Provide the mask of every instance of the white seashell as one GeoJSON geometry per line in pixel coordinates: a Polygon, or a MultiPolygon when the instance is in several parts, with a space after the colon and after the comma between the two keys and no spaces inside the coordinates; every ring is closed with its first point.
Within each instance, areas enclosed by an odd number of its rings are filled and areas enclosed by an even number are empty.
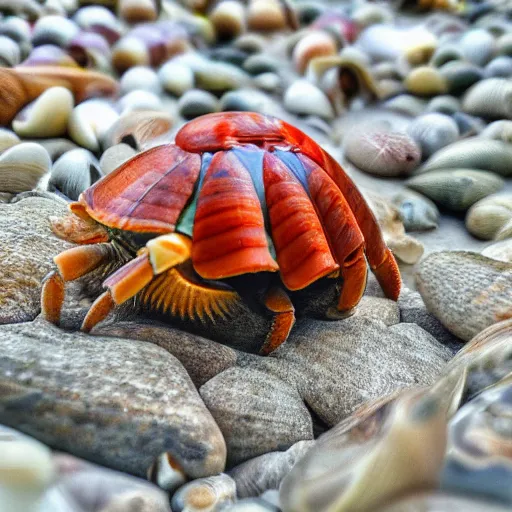
{"type": "Polygon", "coordinates": [[[22,137],[57,137],[65,134],[67,127],[68,121],[74,106],[74,98],[72,92],[63,87],[53,87],[48,89],[35,100],[20,111],[12,122],[12,127],[17,134],[22,137]]]}
{"type": "Polygon", "coordinates": [[[178,464],[174,462],[170,455],[167,452],[162,454],[157,458],[147,472],[148,481],[149,480],[157,485],[161,488],[172,493],[175,490],[186,482],[187,477],[181,469],[178,464]]]}
{"type": "Polygon", "coordinates": [[[284,95],[284,106],[290,112],[302,115],[315,115],[327,119],[331,119],[335,116],[332,106],[327,97],[322,91],[310,82],[304,79],[299,79],[292,84],[286,91],[284,95]]]}
{"type": "Polygon", "coordinates": [[[194,73],[188,66],[174,62],[171,60],[163,65],[158,72],[158,76],[162,87],[168,92],[176,96],[182,96],[187,91],[194,87],[194,73]]]}
{"type": "Polygon", "coordinates": [[[463,102],[463,110],[470,114],[492,119],[500,119],[505,118],[512,119],[512,80],[503,78],[491,78],[481,81],[470,88],[465,95],[463,102]]]}
{"type": "Polygon", "coordinates": [[[119,117],[119,114],[105,101],[93,99],[83,102],[74,108],[69,119],[68,128],[69,134],[73,141],[85,148],[89,149],[94,152],[100,151],[100,140],[119,117]]]}
{"type": "Polygon", "coordinates": [[[0,157],[0,191],[5,192],[18,193],[34,189],[41,178],[50,170],[51,164],[51,160],[46,150],[40,145],[36,143],[22,143],[14,146],[4,152],[0,157]]]}
{"type": "Polygon", "coordinates": [[[512,194],[508,195],[490,196],[483,199],[474,204],[468,211],[465,222],[467,228],[470,233],[479,238],[486,240],[492,240],[497,234],[512,218],[512,194]]]}
{"type": "Polygon", "coordinates": [[[117,169],[122,164],[131,158],[136,154],[136,150],[127,144],[121,143],[110,147],[102,154],[99,165],[103,174],[106,175],[117,169]]]}
{"type": "Polygon", "coordinates": [[[0,65],[9,67],[13,67],[19,64],[21,60],[21,52],[19,47],[17,43],[10,38],[0,34],[0,65]]]}
{"type": "Polygon", "coordinates": [[[415,119],[407,128],[407,132],[419,145],[421,149],[423,158],[427,158],[443,147],[456,141],[459,135],[457,124],[451,117],[437,113],[429,113],[415,119]]]}
{"type": "Polygon", "coordinates": [[[118,103],[122,115],[126,114],[126,113],[138,110],[153,110],[158,111],[162,110],[162,103],[159,97],[152,92],[140,90],[135,90],[130,92],[120,99],[118,103]]]}
{"type": "Polygon", "coordinates": [[[6,150],[13,146],[20,143],[19,137],[12,131],[5,128],[0,128],[0,153],[2,153],[6,150]]]}
{"type": "Polygon", "coordinates": [[[120,82],[121,92],[123,95],[135,90],[143,90],[148,91],[157,95],[161,93],[161,85],[158,76],[151,68],[144,66],[134,66],[125,72],[121,78],[120,82]]]}

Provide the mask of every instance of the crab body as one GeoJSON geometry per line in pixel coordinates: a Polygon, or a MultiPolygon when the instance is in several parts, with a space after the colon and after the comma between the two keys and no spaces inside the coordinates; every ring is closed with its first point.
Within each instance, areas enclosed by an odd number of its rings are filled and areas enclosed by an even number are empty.
{"type": "MultiPolygon", "coordinates": [[[[230,325],[242,325],[240,332],[248,338],[260,338],[260,352],[268,354],[286,340],[297,316],[320,316],[338,318],[348,315],[358,303],[365,289],[367,266],[365,256],[387,295],[396,300],[400,289],[400,277],[395,260],[384,242],[375,218],[356,187],[338,164],[310,138],[294,127],[278,119],[254,113],[234,112],[203,116],[187,124],[178,132],[175,143],[155,147],[138,155],[85,191],[71,207],[74,217],[60,223],[57,233],[82,244],[55,257],[58,269],[45,280],[42,297],[43,311],[50,320],[58,323],[64,291],[64,281],[75,279],[100,266],[108,265],[110,272],[114,258],[119,268],[109,275],[103,283],[106,290],[94,303],[84,321],[83,328],[88,330],[105,318],[115,306],[125,303],[134,304],[144,312],[177,321],[189,328],[230,342],[230,325]],[[267,331],[261,344],[261,330],[267,331]],[[80,221],[85,227],[77,230],[80,221]]],[[[253,340],[247,344],[253,351],[259,342],[253,340]]]]}

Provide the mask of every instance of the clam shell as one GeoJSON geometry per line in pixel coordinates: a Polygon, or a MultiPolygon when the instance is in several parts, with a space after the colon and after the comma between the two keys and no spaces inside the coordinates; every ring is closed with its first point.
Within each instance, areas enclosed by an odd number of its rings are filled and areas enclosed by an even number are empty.
{"type": "Polygon", "coordinates": [[[245,12],[244,6],[240,2],[233,0],[223,0],[217,4],[209,14],[209,18],[215,28],[218,35],[221,39],[231,39],[236,37],[243,33],[246,29],[245,12]]]}
{"type": "Polygon", "coordinates": [[[104,137],[106,133],[117,120],[120,115],[107,103],[100,100],[89,100],[76,106],[73,110],[69,119],[68,128],[69,134],[73,141],[85,148],[89,149],[94,152],[99,151],[100,147],[100,140],[104,137]]]}
{"type": "Polygon", "coordinates": [[[504,176],[508,176],[512,175],[512,167],[510,163],[512,160],[512,145],[496,140],[490,140],[476,137],[472,137],[461,141],[456,142],[440,150],[430,158],[420,170],[420,172],[425,172],[440,169],[457,168],[478,169],[491,171],[504,176]]]}
{"type": "Polygon", "coordinates": [[[465,222],[469,232],[480,239],[488,240],[492,240],[500,230],[508,221],[512,219],[512,194],[496,196],[487,197],[474,204],[468,211],[465,222]]]}
{"type": "Polygon", "coordinates": [[[186,476],[179,466],[174,462],[168,453],[163,453],[157,458],[148,471],[147,477],[149,481],[153,482],[161,488],[167,491],[172,492],[176,489],[184,484],[186,480],[186,476]]]}
{"type": "Polygon", "coordinates": [[[158,72],[158,77],[163,88],[169,93],[179,97],[194,87],[194,73],[188,66],[170,61],[162,66],[158,72]]]}
{"type": "Polygon", "coordinates": [[[419,164],[421,153],[419,148],[413,139],[404,133],[375,128],[368,125],[364,125],[353,130],[345,137],[344,144],[345,156],[362,170],[371,174],[382,176],[395,176],[409,174],[419,164]]]}
{"type": "Polygon", "coordinates": [[[161,93],[161,87],[159,77],[151,68],[144,66],[135,66],[125,72],[120,81],[121,94],[126,94],[135,90],[143,90],[151,92],[157,95],[161,93]]]}
{"type": "Polygon", "coordinates": [[[76,149],[68,152],[61,156],[55,163],[52,168],[50,178],[48,185],[48,190],[53,191],[57,191],[69,198],[73,200],[78,200],[79,195],[85,190],[102,177],[99,164],[93,154],[84,149],[76,149]]]}
{"type": "Polygon", "coordinates": [[[178,512],[213,512],[223,506],[236,501],[236,485],[234,480],[226,474],[219,475],[195,480],[186,484],[177,490],[173,496],[171,503],[172,510],[178,512]]]}
{"type": "Polygon", "coordinates": [[[413,177],[406,182],[406,186],[425,195],[441,206],[454,211],[464,211],[479,200],[504,188],[504,180],[496,174],[486,171],[467,169],[444,169],[433,171],[413,177]]]}
{"type": "Polygon", "coordinates": [[[435,68],[427,66],[421,66],[413,69],[407,76],[404,83],[407,90],[412,93],[419,96],[430,96],[447,93],[448,89],[448,86],[446,81],[439,71],[435,68]]]}
{"type": "Polygon", "coordinates": [[[512,119],[512,80],[501,78],[491,78],[481,81],[476,84],[467,91],[463,101],[463,109],[467,113],[491,119],[500,119],[505,118],[512,119]]]}
{"type": "Polygon", "coordinates": [[[430,113],[417,118],[407,127],[407,132],[419,145],[421,149],[422,155],[426,159],[443,147],[448,145],[456,141],[459,135],[457,124],[451,117],[437,113],[430,113]]]}
{"type": "Polygon", "coordinates": [[[112,172],[125,162],[137,154],[135,149],[125,143],[121,143],[110,147],[103,152],[99,164],[102,173],[106,175],[112,172]]]}
{"type": "Polygon", "coordinates": [[[326,95],[320,89],[310,82],[304,79],[299,79],[292,84],[285,92],[283,101],[286,109],[290,112],[302,115],[315,115],[327,119],[332,119],[334,116],[334,111],[326,95]]]}
{"type": "Polygon", "coordinates": [[[12,127],[17,134],[22,137],[57,137],[66,133],[68,121],[74,106],[74,101],[73,94],[67,89],[63,87],[52,87],[44,92],[33,102],[22,109],[13,120],[12,127]]]}
{"type": "Polygon", "coordinates": [[[395,206],[399,209],[400,215],[406,231],[422,231],[437,228],[439,221],[439,211],[436,205],[426,197],[410,190],[405,189],[393,196],[392,201],[395,206]]]}
{"type": "Polygon", "coordinates": [[[40,180],[50,169],[51,165],[51,161],[47,151],[43,147],[36,143],[20,143],[5,151],[0,157],[0,192],[20,193],[34,189],[40,180]]]}
{"type": "Polygon", "coordinates": [[[362,512],[376,510],[397,496],[419,488],[435,488],[442,466],[446,440],[446,410],[440,397],[422,390],[409,390],[367,408],[342,422],[319,438],[314,446],[293,468],[283,481],[280,488],[280,500],[283,511],[319,512],[356,510],[362,512]]]}
{"type": "Polygon", "coordinates": [[[486,247],[481,253],[482,255],[496,260],[512,263],[512,239],[506,239],[494,243],[486,247]]]}

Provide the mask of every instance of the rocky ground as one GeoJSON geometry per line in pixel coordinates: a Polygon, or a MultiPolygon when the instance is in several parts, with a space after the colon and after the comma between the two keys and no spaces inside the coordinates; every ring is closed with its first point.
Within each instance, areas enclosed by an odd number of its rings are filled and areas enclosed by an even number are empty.
{"type": "Polygon", "coordinates": [[[509,2],[440,0],[398,2],[235,0],[97,0],[0,0],[0,347],[0,512],[359,511],[504,511],[512,508],[512,387],[512,10],[509,2]],[[197,333],[148,318],[127,307],[118,308],[88,334],[79,331],[86,314],[101,290],[102,268],[68,284],[60,326],[52,325],[41,313],[41,286],[56,257],[84,235],[79,218],[66,241],[57,235],[72,199],[135,155],[170,141],[185,123],[204,114],[233,110],[254,111],[279,117],[304,131],[339,162],[364,194],[400,267],[403,283],[397,302],[387,298],[372,274],[354,315],[339,321],[299,317],[286,343],[266,357],[252,352],[262,323],[248,306],[219,331],[197,333]]]}

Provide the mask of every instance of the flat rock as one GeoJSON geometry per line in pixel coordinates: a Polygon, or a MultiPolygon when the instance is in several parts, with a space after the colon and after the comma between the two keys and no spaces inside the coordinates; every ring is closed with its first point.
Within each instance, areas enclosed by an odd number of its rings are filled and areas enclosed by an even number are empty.
{"type": "Polygon", "coordinates": [[[216,474],[224,469],[226,449],[221,432],[200,398],[191,380],[178,360],[164,350],[151,344],[116,338],[94,337],[79,333],[65,332],[41,320],[30,323],[0,326],[0,421],[34,437],[48,445],[103,465],[142,477],[156,458],[166,451],[187,475],[194,478],[216,474]]]}
{"type": "Polygon", "coordinates": [[[429,311],[439,319],[448,330],[463,340],[468,341],[479,332],[491,325],[512,316],[512,264],[488,258],[477,253],[460,251],[443,251],[429,255],[420,263],[416,276],[418,289],[429,311]]]}

